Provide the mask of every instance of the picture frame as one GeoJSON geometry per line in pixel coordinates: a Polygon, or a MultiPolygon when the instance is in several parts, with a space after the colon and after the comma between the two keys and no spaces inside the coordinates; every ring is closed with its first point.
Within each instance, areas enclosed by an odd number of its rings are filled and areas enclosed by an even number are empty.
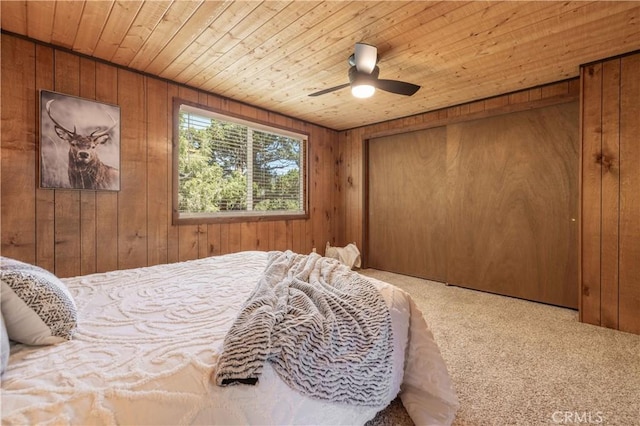
{"type": "Polygon", "coordinates": [[[40,189],[68,189],[102,191],[119,191],[121,186],[120,169],[120,128],[121,118],[119,106],[42,89],[39,93],[40,131],[39,150],[40,158],[39,165],[40,189]]]}

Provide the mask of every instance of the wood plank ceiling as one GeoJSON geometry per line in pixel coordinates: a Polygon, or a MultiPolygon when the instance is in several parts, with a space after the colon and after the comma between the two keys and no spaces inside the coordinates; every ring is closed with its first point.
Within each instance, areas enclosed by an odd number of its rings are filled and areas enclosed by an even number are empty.
{"type": "Polygon", "coordinates": [[[640,2],[598,1],[557,2],[437,1],[398,2],[394,1],[119,1],[30,1],[1,1],[1,25],[3,30],[48,43],[337,130],[343,130],[441,108],[578,76],[579,65],[640,49],[640,2]],[[364,42],[378,46],[380,78],[403,80],[423,86],[413,97],[406,97],[379,91],[370,99],[362,100],[352,97],[348,88],[312,99],[307,94],[347,82],[348,60],[356,42],[364,42]]]}

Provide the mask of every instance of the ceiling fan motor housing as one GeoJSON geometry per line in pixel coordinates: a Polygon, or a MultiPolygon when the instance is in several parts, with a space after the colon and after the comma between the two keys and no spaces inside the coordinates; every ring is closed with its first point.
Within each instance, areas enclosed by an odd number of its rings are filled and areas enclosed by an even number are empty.
{"type": "Polygon", "coordinates": [[[375,83],[378,78],[379,72],[379,67],[375,66],[371,73],[362,72],[357,70],[356,66],[351,66],[349,70],[349,81],[352,86],[367,84],[375,86],[375,83]]]}

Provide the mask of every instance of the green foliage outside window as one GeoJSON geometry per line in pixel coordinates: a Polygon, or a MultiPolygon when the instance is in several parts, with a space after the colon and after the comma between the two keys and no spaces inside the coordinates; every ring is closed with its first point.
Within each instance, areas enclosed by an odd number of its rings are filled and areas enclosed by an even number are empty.
{"type": "Polygon", "coordinates": [[[245,125],[185,112],[179,112],[178,210],[182,213],[214,213],[228,214],[232,212],[283,212],[283,214],[304,212],[303,187],[303,160],[304,140],[259,129],[253,129],[245,125]]]}

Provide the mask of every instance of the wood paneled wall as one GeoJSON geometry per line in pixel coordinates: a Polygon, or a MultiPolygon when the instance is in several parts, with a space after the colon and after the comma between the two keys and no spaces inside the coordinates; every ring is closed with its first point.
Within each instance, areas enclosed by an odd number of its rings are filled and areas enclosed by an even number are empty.
{"type": "Polygon", "coordinates": [[[337,135],[334,131],[142,74],[9,35],[2,34],[1,228],[1,255],[37,264],[63,277],[179,261],[243,250],[290,250],[307,253],[315,246],[321,254],[327,241],[334,243],[336,233],[333,191],[336,185],[337,135]],[[171,222],[171,186],[172,100],[175,96],[309,134],[309,179],[310,217],[306,220],[273,221],[199,225],[173,226],[171,222]],[[121,110],[121,192],[107,192],[39,189],[37,176],[38,160],[38,89],[45,89],[119,105],[121,110]]]}
{"type": "MultiPolygon", "coordinates": [[[[449,124],[566,102],[579,99],[579,79],[572,79],[561,82],[439,110],[401,119],[358,128],[339,133],[338,164],[338,182],[335,193],[336,219],[339,221],[335,223],[336,235],[343,237],[338,239],[339,245],[354,241],[359,247],[363,247],[364,232],[363,228],[364,184],[364,141],[372,138],[447,125],[449,124]]],[[[363,252],[365,259],[367,253],[363,252]]]]}
{"type": "Polygon", "coordinates": [[[582,99],[582,207],[581,281],[580,318],[584,322],[640,334],[640,235],[640,53],[611,59],[581,67],[582,99]]]}

